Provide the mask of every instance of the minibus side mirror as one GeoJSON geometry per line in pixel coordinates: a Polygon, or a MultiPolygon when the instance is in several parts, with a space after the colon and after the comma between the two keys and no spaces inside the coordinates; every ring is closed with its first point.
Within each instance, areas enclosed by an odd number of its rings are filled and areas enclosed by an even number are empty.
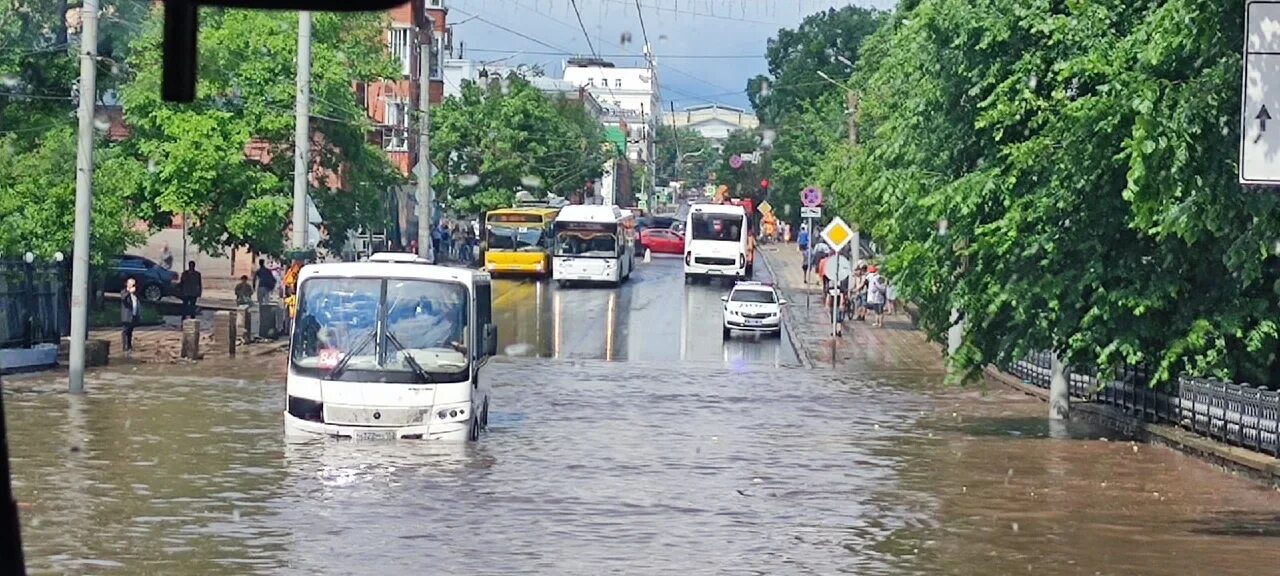
{"type": "Polygon", "coordinates": [[[483,356],[493,356],[497,354],[498,340],[498,331],[496,325],[490,323],[484,325],[481,346],[481,351],[483,356]]]}

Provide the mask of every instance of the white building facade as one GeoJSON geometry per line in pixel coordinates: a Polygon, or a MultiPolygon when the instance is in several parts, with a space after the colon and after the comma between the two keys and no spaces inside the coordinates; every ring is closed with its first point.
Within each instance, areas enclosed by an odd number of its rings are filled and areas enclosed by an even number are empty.
{"type": "MultiPolygon", "coordinates": [[[[601,104],[604,110],[602,121],[606,126],[617,126],[626,136],[626,156],[632,165],[649,166],[654,158],[656,131],[661,119],[661,102],[658,82],[654,68],[620,68],[605,60],[583,58],[569,60],[565,66],[563,77],[565,81],[587,89],[601,104]]],[[[646,176],[644,181],[638,183],[643,191],[641,200],[645,200],[653,189],[652,176],[646,176]]]]}
{"type": "Polygon", "coordinates": [[[759,124],[758,119],[751,113],[741,109],[719,104],[710,104],[690,107],[684,109],[676,113],[669,121],[675,128],[688,128],[696,131],[704,137],[714,142],[719,146],[726,140],[731,133],[740,130],[749,130],[757,128],[759,124]]]}

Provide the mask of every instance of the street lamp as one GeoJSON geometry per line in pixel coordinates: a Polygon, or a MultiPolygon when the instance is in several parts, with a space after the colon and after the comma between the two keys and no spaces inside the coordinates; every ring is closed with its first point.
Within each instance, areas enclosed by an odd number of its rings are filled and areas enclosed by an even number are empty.
{"type": "Polygon", "coordinates": [[[25,263],[30,264],[34,263],[35,255],[31,251],[27,251],[24,255],[23,259],[24,259],[25,263]]]}

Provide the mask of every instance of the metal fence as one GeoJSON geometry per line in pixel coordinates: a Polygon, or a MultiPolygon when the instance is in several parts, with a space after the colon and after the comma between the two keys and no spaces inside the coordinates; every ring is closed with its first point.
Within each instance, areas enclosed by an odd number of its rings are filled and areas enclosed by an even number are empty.
{"type": "Polygon", "coordinates": [[[30,264],[20,261],[0,261],[0,348],[25,347],[43,343],[59,344],[62,337],[69,334],[69,304],[67,275],[63,265],[59,263],[36,263],[30,264]]]}
{"type": "MultiPolygon", "coordinates": [[[[1212,438],[1248,449],[1280,457],[1280,392],[1246,384],[1236,384],[1210,379],[1179,377],[1174,381],[1155,387],[1150,386],[1149,372],[1137,367],[1127,367],[1112,379],[1100,383],[1095,373],[1070,371],[1069,387],[1071,395],[1080,400],[1118,407],[1146,422],[1175,425],[1212,438]]],[[[1047,389],[1050,381],[1050,354],[1035,353],[1005,369],[1028,384],[1047,389]]]]}

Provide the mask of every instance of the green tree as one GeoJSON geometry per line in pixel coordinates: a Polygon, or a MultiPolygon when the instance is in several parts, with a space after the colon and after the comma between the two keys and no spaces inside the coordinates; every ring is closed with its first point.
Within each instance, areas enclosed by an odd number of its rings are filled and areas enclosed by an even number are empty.
{"type": "Polygon", "coordinates": [[[776,37],[769,39],[766,51],[769,75],[753,77],[747,84],[747,95],[762,126],[782,126],[790,114],[799,112],[804,104],[814,102],[836,88],[823,79],[821,73],[838,80],[850,75],[849,63],[858,61],[862,42],[877,30],[889,14],[883,11],[855,6],[845,6],[838,9],[830,8],[807,16],[795,30],[780,29],[776,37]]]}
{"type": "Polygon", "coordinates": [[[965,345],[958,360],[969,367],[1013,360],[1030,350],[1052,348],[1078,365],[1108,368],[1124,362],[1152,365],[1163,379],[1181,372],[1272,382],[1280,380],[1275,319],[1280,312],[1280,268],[1275,239],[1280,237],[1280,199],[1240,189],[1235,176],[1242,6],[1198,0],[1075,3],[942,0],[921,0],[899,14],[864,46],[852,83],[862,91],[862,146],[831,150],[818,170],[845,214],[871,229],[889,255],[888,270],[906,296],[919,303],[925,326],[940,339],[954,308],[966,317],[965,345]]]}
{"type": "MultiPolygon", "coordinates": [[[[31,251],[46,261],[60,250],[67,258],[71,256],[72,236],[74,225],[76,172],[73,168],[78,139],[73,127],[61,127],[43,132],[41,141],[31,149],[9,154],[0,154],[0,254],[12,257],[31,251]]],[[[92,218],[92,241],[94,261],[119,252],[141,240],[128,198],[145,174],[145,168],[129,157],[118,147],[102,147],[95,156],[95,193],[92,218]]],[[[0,147],[14,149],[17,135],[0,137],[0,147]]]]}
{"type": "Polygon", "coordinates": [[[769,166],[769,157],[767,151],[762,149],[762,130],[736,130],[730,134],[723,144],[720,162],[715,171],[717,184],[727,186],[731,197],[740,198],[751,198],[757,201],[764,200],[760,196],[760,181],[770,177],[769,166]],[[737,168],[732,168],[731,159],[735,155],[760,152],[755,162],[744,162],[737,168]]]}
{"type": "Polygon", "coordinates": [[[523,188],[539,198],[549,193],[564,197],[583,189],[586,182],[600,177],[604,163],[609,157],[601,126],[577,102],[548,98],[517,74],[484,84],[465,82],[460,95],[448,98],[432,112],[433,160],[442,169],[433,182],[451,209],[464,214],[474,214],[511,206],[516,192],[523,188]]]}
{"type": "MultiPolygon", "coordinates": [[[[207,250],[243,247],[265,254],[282,254],[290,214],[293,165],[293,114],[297,15],[284,12],[208,9],[201,11],[200,80],[196,102],[176,105],[159,100],[161,13],[153,12],[139,38],[130,46],[130,69],[136,72],[123,89],[126,117],[133,136],[126,142],[136,156],[145,160],[154,172],[137,191],[134,204],[140,216],[154,225],[165,225],[173,214],[190,213],[194,242],[207,250]]],[[[384,224],[386,191],[403,180],[380,149],[367,140],[371,124],[351,88],[352,82],[397,76],[383,45],[385,15],[316,13],[313,17],[312,78],[312,157],[315,168],[310,192],[328,235],[321,245],[336,250],[352,230],[384,224]]]]}
{"type": "Polygon", "coordinates": [[[657,129],[657,154],[655,160],[658,181],[664,185],[674,180],[684,181],[690,186],[701,186],[706,184],[709,173],[722,161],[714,143],[695,130],[687,128],[676,128],[663,124],[657,129]]]}
{"type": "MultiPolygon", "coordinates": [[[[69,36],[65,14],[79,3],[0,0],[0,224],[0,254],[13,257],[30,250],[43,260],[60,251],[70,257],[74,210],[76,139],[75,101],[70,90],[77,78],[76,39],[69,36]]],[[[95,158],[92,253],[94,261],[119,252],[142,239],[134,228],[130,199],[145,168],[99,136],[95,158]]],[[[122,67],[112,59],[112,43],[126,41],[134,32],[129,19],[139,16],[135,3],[105,10],[99,46],[99,87],[103,90],[114,85],[122,67]]]]}
{"type": "Polygon", "coordinates": [[[856,63],[862,51],[863,44],[888,18],[890,14],[877,10],[849,6],[838,9],[830,9],[810,15],[795,29],[782,29],[768,43],[766,54],[770,75],[757,77],[748,82],[748,96],[762,125],[774,130],[775,145],[769,157],[772,176],[771,203],[779,215],[794,222],[799,218],[799,193],[807,186],[814,185],[817,163],[833,146],[847,138],[846,91],[832,83],[847,80],[851,71],[850,63],[856,63]]]}

